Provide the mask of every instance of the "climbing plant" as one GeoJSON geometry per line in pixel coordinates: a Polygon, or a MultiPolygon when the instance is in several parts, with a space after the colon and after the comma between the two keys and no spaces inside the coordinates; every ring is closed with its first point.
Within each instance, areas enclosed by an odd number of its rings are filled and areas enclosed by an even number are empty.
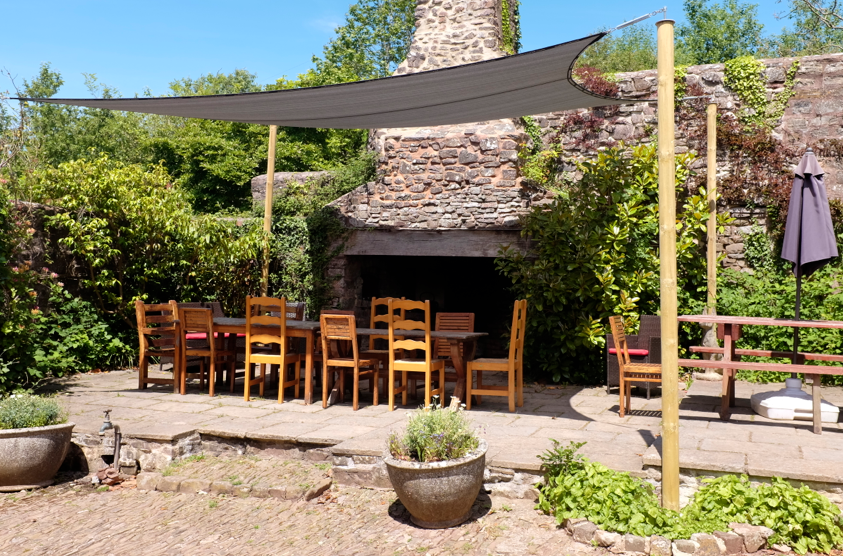
{"type": "Polygon", "coordinates": [[[724,78],[727,85],[737,95],[744,105],[744,109],[741,113],[740,120],[746,125],[763,125],[769,127],[775,127],[782,116],[788,101],[794,95],[795,76],[799,66],[799,60],[793,62],[787,72],[784,86],[781,91],[769,97],[763,77],[763,73],[766,68],[764,64],[752,56],[742,56],[725,62],[724,78]]]}
{"type": "Polygon", "coordinates": [[[506,53],[511,55],[518,53],[521,47],[520,39],[521,37],[519,7],[520,7],[520,0],[502,0],[501,6],[502,20],[502,48],[506,53]]]}

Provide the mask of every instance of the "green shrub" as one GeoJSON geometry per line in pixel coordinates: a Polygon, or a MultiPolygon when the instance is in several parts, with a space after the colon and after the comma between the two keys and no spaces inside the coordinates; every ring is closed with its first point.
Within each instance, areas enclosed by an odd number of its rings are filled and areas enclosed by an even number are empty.
{"type": "Polygon", "coordinates": [[[808,552],[828,552],[843,545],[843,533],[840,509],[823,496],[803,486],[797,489],[781,478],[773,478],[771,483],[753,486],[746,476],[727,475],[714,479],[706,479],[691,503],[680,512],[661,508],[651,485],[624,472],[612,471],[601,464],[573,455],[582,444],[572,443],[563,450],[554,439],[554,448],[541,456],[545,473],[545,484],[540,486],[540,496],[537,508],[554,515],[560,525],[566,518],[586,518],[605,530],[642,536],[660,535],[670,539],[689,538],[691,534],[727,531],[730,521],[765,526],[775,531],[769,542],[788,544],[801,554],[808,552]]]}
{"type": "Polygon", "coordinates": [[[116,368],[130,363],[135,353],[134,339],[121,338],[115,331],[120,329],[102,317],[92,304],[70,294],[56,278],[45,269],[38,272],[22,267],[12,267],[11,287],[6,290],[9,302],[0,321],[0,394],[21,389],[33,389],[46,379],[97,368],[104,369],[116,368]],[[35,288],[48,291],[49,306],[45,310],[39,307],[35,288]]]}
{"type": "Polygon", "coordinates": [[[39,427],[61,424],[67,422],[67,412],[55,398],[47,398],[26,394],[17,394],[0,401],[0,429],[11,429],[39,427]]]}
{"type": "MultiPolygon", "coordinates": [[[[512,280],[514,293],[520,298],[527,298],[530,305],[525,346],[526,367],[533,376],[579,384],[599,383],[605,375],[603,353],[608,315],[621,315],[635,327],[637,314],[656,314],[659,305],[658,198],[657,152],[654,144],[629,148],[621,146],[601,150],[596,158],[578,164],[581,180],[563,185],[551,204],[538,205],[526,219],[523,235],[531,239],[533,248],[527,253],[504,249],[496,262],[498,269],[512,280]]],[[[690,312],[704,302],[706,283],[704,241],[708,208],[703,191],[680,200],[677,212],[677,260],[680,310],[690,312]]],[[[692,155],[680,153],[677,157],[676,184],[679,193],[690,172],[692,155]]]]}
{"type": "Polygon", "coordinates": [[[435,401],[430,406],[418,409],[409,419],[403,436],[393,430],[388,439],[388,449],[394,458],[424,462],[432,462],[456,459],[467,455],[478,447],[479,440],[462,408],[452,409],[444,408],[435,401]]]}

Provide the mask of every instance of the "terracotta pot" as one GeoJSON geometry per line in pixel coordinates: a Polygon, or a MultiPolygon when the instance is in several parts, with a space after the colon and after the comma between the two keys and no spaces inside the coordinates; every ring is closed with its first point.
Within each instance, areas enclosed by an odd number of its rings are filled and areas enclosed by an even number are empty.
{"type": "Polygon", "coordinates": [[[412,462],[395,459],[388,452],[383,456],[391,482],[400,500],[410,513],[413,522],[420,527],[429,528],[446,528],[455,526],[467,520],[470,515],[472,507],[482,486],[487,446],[485,440],[480,440],[478,448],[467,456],[453,460],[429,463],[412,462]]]}
{"type": "Polygon", "coordinates": [[[0,430],[0,492],[10,492],[40,487],[49,486],[68,452],[74,422],[50,426],[19,429],[10,429],[0,430]]]}

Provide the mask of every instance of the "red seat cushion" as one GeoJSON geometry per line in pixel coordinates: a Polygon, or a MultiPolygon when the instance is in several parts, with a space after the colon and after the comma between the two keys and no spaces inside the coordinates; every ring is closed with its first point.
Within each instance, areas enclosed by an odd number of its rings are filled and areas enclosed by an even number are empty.
{"type": "MultiPolygon", "coordinates": [[[[184,335],[187,340],[195,340],[206,339],[206,334],[204,333],[188,333],[184,335]]],[[[219,333],[214,333],[214,337],[217,338],[219,337],[219,333]]]]}
{"type": "MultiPolygon", "coordinates": [[[[645,349],[628,349],[627,351],[630,356],[647,356],[649,353],[649,351],[645,349]]],[[[614,348],[609,348],[609,354],[617,354],[617,350],[614,348]]]]}

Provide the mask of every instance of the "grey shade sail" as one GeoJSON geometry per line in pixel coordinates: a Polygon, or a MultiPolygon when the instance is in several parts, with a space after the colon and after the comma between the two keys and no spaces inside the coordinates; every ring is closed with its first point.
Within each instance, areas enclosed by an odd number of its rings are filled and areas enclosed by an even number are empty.
{"type": "Polygon", "coordinates": [[[833,227],[826,190],[823,181],[824,172],[820,166],[813,152],[809,150],[803,157],[796,170],[789,205],[781,257],[794,263],[794,273],[801,265],[801,274],[807,277],[838,255],[837,240],[833,227]]]}
{"type": "Polygon", "coordinates": [[[582,51],[606,34],[598,33],[581,39],[534,51],[486,61],[429,71],[358,82],[310,88],[211,96],[102,99],[74,99],[28,98],[20,100],[164,115],[292,127],[354,129],[417,127],[477,122],[573,109],[630,103],[635,101],[606,98],[590,93],[575,83],[571,76],[573,64],[582,51]]]}

